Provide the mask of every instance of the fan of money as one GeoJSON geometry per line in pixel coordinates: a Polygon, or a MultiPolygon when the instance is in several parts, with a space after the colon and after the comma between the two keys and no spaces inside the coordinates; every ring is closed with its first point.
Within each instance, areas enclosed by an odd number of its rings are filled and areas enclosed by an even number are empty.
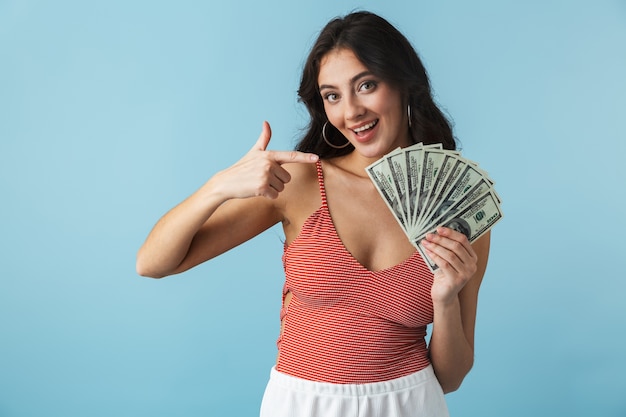
{"type": "Polygon", "coordinates": [[[438,267],[425,253],[420,243],[427,233],[435,231],[438,226],[449,227],[466,235],[471,244],[493,227],[503,216],[501,209],[501,202],[494,188],[494,183],[485,171],[479,168],[478,164],[461,156],[460,152],[442,149],[441,144],[425,145],[419,143],[406,148],[397,149],[386,155],[366,168],[367,173],[410,241],[418,250],[431,270],[435,271],[438,267]]]}

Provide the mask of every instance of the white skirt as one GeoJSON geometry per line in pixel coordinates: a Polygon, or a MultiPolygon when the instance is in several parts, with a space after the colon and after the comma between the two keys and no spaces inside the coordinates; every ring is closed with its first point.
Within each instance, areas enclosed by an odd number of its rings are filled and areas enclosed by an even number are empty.
{"type": "Polygon", "coordinates": [[[337,384],[316,382],[294,377],[278,372],[273,366],[271,370],[270,379],[266,388],[261,407],[260,417],[448,417],[449,415],[443,392],[431,366],[420,371],[394,380],[362,384],[337,384]]]}

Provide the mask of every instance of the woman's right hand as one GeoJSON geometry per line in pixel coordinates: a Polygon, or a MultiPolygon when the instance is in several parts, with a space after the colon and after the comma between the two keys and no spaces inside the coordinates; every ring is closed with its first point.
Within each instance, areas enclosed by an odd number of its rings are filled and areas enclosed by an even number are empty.
{"type": "Polygon", "coordinates": [[[267,147],[271,138],[271,129],[268,122],[264,122],[262,132],[254,145],[243,158],[230,167],[218,173],[212,178],[213,192],[217,192],[226,199],[262,196],[272,199],[277,198],[280,192],[284,190],[285,184],[291,180],[290,173],[281,166],[285,163],[313,163],[319,159],[317,155],[295,151],[268,151],[267,147]]]}

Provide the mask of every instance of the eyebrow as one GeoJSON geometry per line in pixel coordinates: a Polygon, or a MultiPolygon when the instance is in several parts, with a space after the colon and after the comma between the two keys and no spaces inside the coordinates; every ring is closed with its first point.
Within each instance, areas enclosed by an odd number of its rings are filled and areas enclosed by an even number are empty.
{"type": "MultiPolygon", "coordinates": [[[[352,84],[356,82],[359,79],[363,77],[373,75],[371,72],[366,70],[360,73],[359,73],[350,79],[350,83],[352,84]]],[[[329,84],[324,84],[319,86],[320,91],[324,89],[332,89],[337,88],[329,84]]]]}

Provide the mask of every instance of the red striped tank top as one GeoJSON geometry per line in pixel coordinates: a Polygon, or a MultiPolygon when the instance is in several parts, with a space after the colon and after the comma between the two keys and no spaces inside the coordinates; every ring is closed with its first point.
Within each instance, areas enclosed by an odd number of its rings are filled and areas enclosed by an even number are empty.
{"type": "Polygon", "coordinates": [[[427,325],[433,321],[433,307],[430,292],[434,277],[416,250],[411,257],[397,265],[378,271],[370,271],[358,262],[345,247],[336,231],[328,208],[321,161],[317,161],[317,169],[322,205],[306,220],[298,237],[284,248],[283,263],[286,276],[282,300],[290,292],[292,297],[288,305],[281,310],[282,331],[278,341],[279,357],[276,367],[278,371],[297,377],[315,381],[344,384],[378,382],[404,376],[427,367],[430,363],[425,338],[427,325]]]}

